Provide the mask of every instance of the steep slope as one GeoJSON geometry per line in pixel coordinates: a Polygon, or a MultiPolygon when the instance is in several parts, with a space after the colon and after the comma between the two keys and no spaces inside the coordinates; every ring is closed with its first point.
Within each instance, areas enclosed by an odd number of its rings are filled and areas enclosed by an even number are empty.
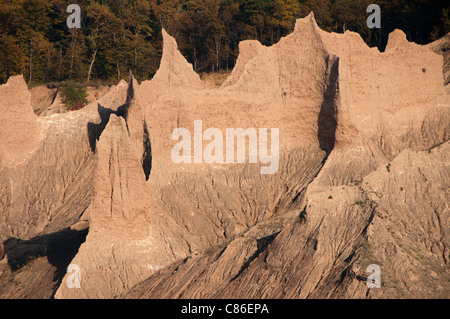
{"type": "MultiPolygon", "coordinates": [[[[3,161],[0,167],[0,235],[0,272],[10,279],[17,275],[24,277],[34,278],[33,272],[21,267],[31,260],[36,260],[43,265],[42,272],[49,275],[47,283],[41,285],[42,291],[32,288],[36,280],[18,280],[22,284],[14,286],[17,291],[28,291],[36,293],[25,295],[31,298],[41,296],[52,296],[61,281],[68,263],[72,259],[86,235],[85,225],[72,231],[68,228],[77,223],[91,203],[94,183],[93,176],[95,165],[95,157],[91,147],[90,123],[100,122],[97,103],[76,112],[39,117],[33,114],[25,81],[20,77],[12,79],[1,88],[2,92],[1,99],[6,111],[2,113],[5,118],[5,127],[11,130],[2,135],[2,141],[8,144],[1,148],[3,161]],[[16,95],[21,96],[22,104],[13,99],[16,95]],[[23,107],[27,112],[19,110],[23,107]],[[16,158],[20,151],[20,159],[16,158]]],[[[99,101],[117,108],[125,102],[127,86],[120,85],[99,101]]],[[[2,291],[8,296],[8,292],[2,291]]]]}

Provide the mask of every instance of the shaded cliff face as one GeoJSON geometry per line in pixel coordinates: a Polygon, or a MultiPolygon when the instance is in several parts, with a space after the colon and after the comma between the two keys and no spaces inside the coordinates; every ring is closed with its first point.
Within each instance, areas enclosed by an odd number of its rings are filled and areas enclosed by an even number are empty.
{"type": "MultiPolygon", "coordinates": [[[[48,116],[50,115],[68,112],[67,108],[63,102],[61,87],[56,87],[53,85],[41,85],[30,88],[31,100],[31,105],[35,114],[39,116],[48,116]]],[[[114,84],[109,86],[86,86],[87,100],[89,104],[93,103],[114,89],[114,84]]]]}
{"type": "MultiPolygon", "coordinates": [[[[0,239],[4,242],[2,249],[3,288],[0,293],[4,297],[109,298],[328,298],[441,297],[450,294],[448,214],[450,110],[442,76],[442,58],[427,48],[408,42],[400,31],[393,32],[385,53],[368,48],[356,33],[332,34],[320,30],[311,15],[297,21],[294,32],[271,47],[266,47],[255,41],[243,41],[235,69],[220,87],[213,88],[202,81],[178,50],[175,40],[163,30],[164,50],[160,68],[154,78],[139,85],[132,77],[80,111],[37,118],[32,112],[26,89],[12,105],[2,100],[1,109],[12,110],[4,116],[12,130],[18,122],[31,123],[21,135],[8,137],[0,159],[1,199],[0,239]],[[175,164],[171,158],[171,150],[177,142],[171,139],[172,132],[181,127],[193,132],[195,120],[202,120],[203,129],[216,128],[224,132],[229,128],[279,128],[279,169],[275,174],[261,175],[259,162],[236,164],[175,164]],[[382,289],[368,289],[365,280],[369,264],[379,264],[382,274],[382,289]],[[79,265],[81,272],[81,287],[75,290],[66,285],[71,275],[63,272],[69,263],[79,265]],[[28,294],[12,293],[11,289],[16,278],[21,278],[21,291],[32,291],[28,294]],[[42,272],[43,281],[26,280],[36,268],[42,272]],[[36,258],[35,262],[22,266],[29,255],[36,258]],[[61,244],[47,252],[57,239],[61,244]]],[[[23,86],[23,80],[12,78],[10,85],[23,86]]],[[[4,94],[14,94],[3,85],[4,94]]]]}

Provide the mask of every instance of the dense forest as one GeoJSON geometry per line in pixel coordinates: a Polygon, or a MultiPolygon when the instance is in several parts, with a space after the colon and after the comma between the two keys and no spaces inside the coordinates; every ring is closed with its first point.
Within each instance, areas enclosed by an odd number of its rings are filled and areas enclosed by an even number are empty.
{"type": "Polygon", "coordinates": [[[80,82],[93,81],[103,81],[114,82],[125,77],[130,69],[138,80],[150,79],[158,68],[162,50],[161,26],[165,28],[177,41],[182,52],[198,72],[214,72],[231,69],[237,59],[239,42],[246,39],[256,39],[267,46],[273,44],[293,30],[296,19],[307,15],[310,11],[314,11],[317,22],[323,30],[338,32],[348,30],[357,31],[368,45],[379,47],[382,51],[386,44],[388,34],[396,28],[403,29],[409,40],[424,44],[439,38],[450,31],[450,9],[448,0],[276,0],[109,0],[0,0],[0,83],[4,83],[13,74],[23,74],[29,83],[46,83],[71,80],[80,82]],[[365,23],[369,13],[365,12],[370,3],[376,3],[381,7],[382,29],[369,29],[365,23]],[[66,11],[69,4],[78,4],[81,8],[81,28],[68,29],[66,22],[69,15],[66,11]]]}

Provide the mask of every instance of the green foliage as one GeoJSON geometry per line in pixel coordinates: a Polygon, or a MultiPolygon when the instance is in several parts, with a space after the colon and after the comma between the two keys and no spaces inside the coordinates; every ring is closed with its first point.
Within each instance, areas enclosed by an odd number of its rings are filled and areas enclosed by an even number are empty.
{"type": "Polygon", "coordinates": [[[381,8],[382,28],[370,30],[366,24],[367,14],[366,9],[372,0],[125,0],[76,0],[70,3],[78,3],[82,9],[82,28],[70,30],[66,25],[68,1],[64,0],[28,0],[0,1],[0,83],[5,82],[9,76],[22,73],[28,81],[36,83],[73,80],[80,81],[116,81],[126,78],[130,69],[138,80],[150,79],[158,68],[162,50],[161,26],[176,39],[181,51],[198,72],[228,70],[234,66],[239,52],[239,41],[255,38],[265,45],[273,45],[293,30],[297,18],[305,17],[313,10],[318,25],[326,31],[343,32],[347,30],[358,32],[367,44],[383,50],[387,42],[389,33],[398,27],[405,32],[409,40],[424,44],[441,37],[450,31],[450,8],[447,0],[380,0],[376,2],[381,8]]]}
{"type": "Polygon", "coordinates": [[[61,87],[62,97],[63,102],[68,110],[74,111],[82,108],[88,103],[87,99],[87,95],[86,88],[82,86],[69,82],[65,82],[61,87]]]}

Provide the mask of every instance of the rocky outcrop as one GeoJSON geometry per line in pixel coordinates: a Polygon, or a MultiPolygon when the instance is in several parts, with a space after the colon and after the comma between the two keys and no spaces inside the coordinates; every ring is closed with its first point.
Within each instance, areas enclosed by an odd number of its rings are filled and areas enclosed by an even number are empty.
{"type": "Polygon", "coordinates": [[[434,52],[443,56],[444,60],[443,72],[444,74],[444,82],[447,86],[450,82],[450,33],[447,33],[444,37],[431,43],[425,46],[434,52]]]}
{"type": "MultiPolygon", "coordinates": [[[[6,127],[21,129],[23,124],[27,126],[19,132],[10,131],[2,140],[12,144],[14,152],[10,153],[8,148],[2,146],[1,151],[7,151],[8,158],[21,152],[21,158],[9,163],[4,161],[0,167],[0,239],[2,243],[0,250],[0,272],[13,281],[16,275],[22,278],[34,278],[26,266],[29,260],[35,260],[42,265],[48,280],[40,285],[42,292],[30,286],[35,280],[16,280],[25,286],[15,287],[17,291],[31,291],[24,295],[30,298],[41,296],[52,296],[62,279],[68,264],[75,254],[86,235],[85,230],[88,225],[78,224],[74,233],[81,235],[75,241],[79,244],[73,245],[70,239],[72,232],[63,232],[78,222],[91,203],[94,181],[95,157],[90,144],[89,123],[100,123],[98,104],[88,106],[80,111],[41,117],[37,117],[32,110],[26,85],[22,78],[12,78],[5,89],[7,95],[0,95],[5,102],[14,102],[14,95],[21,92],[23,103],[6,104],[8,112],[4,112],[6,127]],[[14,109],[19,107],[24,107],[27,112],[14,109]],[[26,141],[21,145],[17,139],[26,141]],[[70,238],[65,242],[65,233],[70,238]],[[15,271],[8,275],[11,270],[15,271]]],[[[125,103],[127,85],[118,85],[110,94],[100,99],[100,103],[116,108],[125,103]]],[[[10,295],[3,290],[3,297],[19,295],[10,295]]]]}
{"type": "Polygon", "coordinates": [[[159,68],[157,73],[152,80],[152,82],[158,82],[166,87],[166,90],[170,90],[173,87],[198,88],[202,86],[199,75],[195,73],[191,64],[186,61],[186,60],[179,51],[175,39],[171,37],[163,28],[162,32],[164,47],[163,53],[159,68]]]}
{"type": "Polygon", "coordinates": [[[0,130],[0,142],[1,140],[0,160],[3,165],[16,165],[25,161],[30,153],[34,150],[35,146],[41,139],[41,127],[36,116],[33,112],[30,102],[30,95],[26,84],[22,76],[15,76],[10,78],[6,84],[0,86],[0,119],[2,123],[0,130]]]}

